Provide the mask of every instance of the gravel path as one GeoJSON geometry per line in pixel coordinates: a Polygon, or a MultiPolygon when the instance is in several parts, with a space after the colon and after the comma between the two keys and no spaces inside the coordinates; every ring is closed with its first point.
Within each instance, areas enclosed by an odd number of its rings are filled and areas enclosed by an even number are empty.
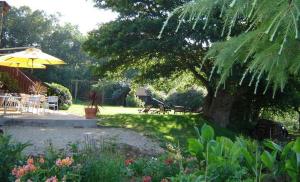
{"type": "Polygon", "coordinates": [[[15,141],[24,142],[30,141],[29,142],[34,145],[29,147],[25,150],[25,154],[37,154],[42,153],[50,140],[55,148],[60,149],[65,148],[68,143],[82,142],[86,140],[87,137],[94,139],[98,141],[112,141],[118,144],[124,144],[134,148],[138,148],[142,152],[146,154],[158,154],[163,152],[163,149],[155,142],[136,132],[130,130],[117,128],[69,128],[47,127],[40,127],[18,126],[7,126],[3,128],[5,133],[12,135],[12,137],[15,141]]]}

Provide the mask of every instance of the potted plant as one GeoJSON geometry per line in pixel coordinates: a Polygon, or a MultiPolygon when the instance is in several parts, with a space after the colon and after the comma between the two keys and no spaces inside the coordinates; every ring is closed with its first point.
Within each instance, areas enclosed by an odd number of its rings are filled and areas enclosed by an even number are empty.
{"type": "Polygon", "coordinates": [[[91,104],[87,107],[85,109],[85,115],[86,119],[95,119],[97,114],[99,110],[97,102],[97,93],[94,91],[89,94],[89,98],[91,102],[91,104]]]}

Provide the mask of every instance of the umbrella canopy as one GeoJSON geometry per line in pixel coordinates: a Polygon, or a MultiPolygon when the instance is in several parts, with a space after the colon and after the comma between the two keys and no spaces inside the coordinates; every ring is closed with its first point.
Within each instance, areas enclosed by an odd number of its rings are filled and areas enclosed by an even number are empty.
{"type": "Polygon", "coordinates": [[[3,62],[9,61],[10,62],[23,64],[28,63],[32,65],[33,67],[35,64],[50,65],[55,65],[66,64],[63,60],[47,54],[43,52],[39,49],[35,48],[28,48],[26,50],[10,54],[0,57],[0,64],[3,62]]]}
{"type": "Polygon", "coordinates": [[[17,68],[24,68],[39,69],[45,69],[46,67],[46,66],[41,64],[35,63],[31,64],[33,63],[28,62],[18,63],[10,61],[0,61],[0,66],[12,67],[17,68]]]}

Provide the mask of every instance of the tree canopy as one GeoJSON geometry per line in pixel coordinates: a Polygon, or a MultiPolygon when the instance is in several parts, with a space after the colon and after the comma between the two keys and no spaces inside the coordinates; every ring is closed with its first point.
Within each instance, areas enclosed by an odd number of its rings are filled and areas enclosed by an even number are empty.
{"type": "MultiPolygon", "coordinates": [[[[167,77],[175,73],[191,71],[206,84],[206,75],[197,71],[200,67],[199,59],[202,59],[204,54],[208,48],[202,45],[208,44],[208,40],[219,40],[220,38],[215,27],[211,26],[205,31],[193,31],[190,25],[176,33],[172,30],[177,26],[177,21],[170,22],[170,26],[166,30],[168,33],[161,39],[157,39],[163,23],[170,11],[177,6],[182,4],[185,1],[125,1],[104,1],[96,0],[96,5],[101,8],[110,8],[119,13],[119,19],[102,25],[96,30],[89,33],[88,40],[84,43],[83,48],[91,55],[97,58],[107,58],[99,64],[96,70],[97,75],[103,76],[120,71],[127,71],[129,68],[138,70],[137,78],[141,81],[155,79],[162,77],[167,77]]],[[[215,19],[213,23],[218,23],[218,19],[215,19]]]]}
{"type": "MultiPolygon", "coordinates": [[[[206,22],[201,29],[206,29],[210,21],[216,16],[214,9],[218,8],[222,10],[217,15],[223,20],[222,31],[219,33],[227,39],[218,43],[213,43],[209,51],[206,55],[206,58],[212,58],[215,60],[212,72],[216,72],[221,75],[220,84],[225,84],[227,79],[232,75],[233,67],[238,64],[246,68],[240,82],[242,84],[244,79],[247,75],[251,76],[249,85],[254,84],[257,89],[262,78],[266,78],[265,93],[269,86],[273,86],[275,92],[279,88],[283,91],[284,87],[291,76],[298,76],[299,72],[300,64],[299,60],[300,56],[299,27],[300,5],[300,0],[287,0],[277,1],[263,0],[259,1],[255,0],[195,0],[178,7],[169,15],[164,28],[167,26],[169,20],[172,16],[177,14],[179,18],[178,28],[184,28],[180,25],[184,22],[193,22],[195,27],[200,20],[206,22]],[[235,26],[246,25],[249,27],[243,33],[235,36],[231,33],[235,26]]],[[[164,36],[163,31],[161,31],[162,37],[164,36]]]]}
{"type": "Polygon", "coordinates": [[[6,25],[4,30],[4,35],[1,42],[3,47],[23,47],[36,46],[41,48],[45,52],[63,60],[68,64],[61,66],[48,66],[46,70],[34,70],[33,75],[43,81],[50,82],[56,82],[69,87],[72,79],[91,79],[92,76],[89,69],[92,58],[88,57],[81,49],[81,45],[85,38],[79,31],[77,26],[69,24],[60,25],[59,20],[59,15],[49,15],[44,12],[39,10],[33,11],[28,7],[22,6],[24,7],[17,8],[13,7],[7,15],[6,25]]]}
{"type": "MultiPolygon", "coordinates": [[[[261,78],[267,78],[268,74],[263,65],[257,65],[258,51],[265,52],[264,46],[269,45],[269,40],[264,44],[260,44],[263,39],[259,39],[254,32],[259,29],[260,22],[254,23],[247,18],[247,11],[239,9],[235,22],[230,23],[225,21],[227,16],[228,21],[232,19],[229,11],[243,1],[238,1],[232,4],[227,1],[216,1],[212,3],[208,1],[144,1],[138,0],[124,1],[95,0],[96,5],[100,8],[108,8],[119,13],[119,17],[114,21],[101,25],[98,29],[89,33],[88,39],[82,47],[91,55],[101,60],[95,69],[95,73],[101,77],[107,77],[115,74],[134,77],[140,82],[155,80],[158,86],[163,85],[166,81],[183,74],[193,74],[195,80],[206,88],[208,92],[203,105],[203,114],[222,126],[227,126],[232,119],[238,122],[232,125],[239,126],[241,121],[254,121],[258,119],[263,108],[272,108],[283,110],[291,107],[290,103],[280,100],[295,93],[277,93],[278,98],[272,99],[272,90],[267,88],[272,86],[276,87],[276,80],[272,75],[267,81],[261,78]],[[245,37],[252,32],[252,38],[258,41],[249,40],[242,42],[238,37],[245,37]],[[246,50],[252,46],[261,47],[251,54],[246,50]],[[225,83],[226,87],[218,88],[225,83]],[[214,98],[214,94],[217,89],[219,90],[214,98]],[[251,82],[251,84],[241,84],[246,82],[251,82]],[[243,56],[248,58],[244,61],[243,56]],[[254,69],[259,66],[259,70],[254,69]],[[166,77],[169,79],[161,79],[166,77]]],[[[280,30],[276,30],[276,34],[272,43],[278,39],[280,30]]],[[[282,53],[286,53],[287,49],[284,45],[282,53]]],[[[272,65],[277,69],[281,65],[272,65]]],[[[256,6],[252,11],[256,13],[256,6]]],[[[261,62],[267,66],[273,66],[261,62]]],[[[271,53],[270,57],[275,56],[271,53]]]]}

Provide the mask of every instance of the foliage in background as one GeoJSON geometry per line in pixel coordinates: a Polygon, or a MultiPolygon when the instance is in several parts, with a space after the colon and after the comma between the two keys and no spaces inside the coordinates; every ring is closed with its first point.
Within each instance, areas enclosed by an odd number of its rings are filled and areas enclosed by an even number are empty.
{"type": "Polygon", "coordinates": [[[72,104],[72,96],[68,88],[67,88],[62,85],[55,83],[46,83],[48,87],[48,90],[47,95],[50,96],[58,96],[59,100],[59,109],[63,110],[67,110],[72,104]]]}
{"type": "Polygon", "coordinates": [[[192,89],[181,92],[174,92],[168,95],[168,96],[166,99],[166,103],[173,106],[176,105],[183,106],[192,110],[193,111],[199,110],[199,109],[202,105],[203,104],[204,94],[201,90],[192,89]]]}
{"type": "Polygon", "coordinates": [[[18,81],[10,77],[8,73],[2,72],[0,72],[0,77],[1,85],[2,87],[0,89],[3,90],[8,90],[10,92],[14,93],[18,93],[19,89],[19,87],[17,82],[18,81]]]}
{"type": "MultiPolygon", "coordinates": [[[[1,47],[6,48],[17,47],[36,46],[40,48],[45,52],[61,59],[67,63],[66,65],[56,66],[48,66],[46,70],[34,70],[32,74],[30,71],[27,72],[33,75],[43,82],[53,82],[61,84],[71,89],[71,80],[91,80],[92,78],[89,68],[91,64],[94,60],[87,56],[81,49],[81,45],[85,38],[79,31],[78,27],[67,23],[63,24],[59,21],[60,17],[58,14],[47,14],[43,11],[39,10],[31,10],[29,7],[23,6],[18,8],[14,7],[11,8],[7,15],[5,25],[3,29],[5,36],[2,37],[1,43],[1,47]]],[[[84,95],[86,88],[84,88],[79,85],[78,96],[84,95]]]]}
{"type": "Polygon", "coordinates": [[[167,93],[161,90],[156,88],[151,85],[147,85],[145,88],[147,92],[147,94],[153,98],[157,99],[161,101],[164,101],[166,99],[167,95],[167,93]]]}
{"type": "Polygon", "coordinates": [[[0,181],[2,182],[6,182],[11,181],[10,178],[9,179],[11,171],[15,165],[19,163],[19,162],[22,158],[21,152],[28,146],[30,145],[26,143],[25,144],[19,143],[13,143],[10,136],[4,136],[0,134],[0,181]]]}
{"type": "MultiPolygon", "coordinates": [[[[102,8],[109,8],[118,13],[120,17],[114,21],[104,24],[96,30],[89,33],[88,40],[84,43],[83,48],[90,55],[98,59],[102,59],[94,70],[96,75],[102,77],[108,77],[115,73],[125,76],[119,72],[127,73],[129,68],[133,70],[131,76],[137,83],[144,84],[157,85],[163,91],[167,90],[168,83],[173,81],[180,76],[193,75],[193,77],[203,85],[207,86],[207,79],[208,75],[204,71],[199,69],[201,65],[200,61],[207,50],[207,44],[211,41],[215,41],[220,39],[220,35],[215,27],[211,26],[206,30],[192,31],[191,24],[177,33],[173,32],[177,25],[177,20],[172,21],[172,27],[167,27],[167,34],[161,39],[157,38],[163,24],[169,12],[173,10],[176,6],[181,5],[188,0],[164,1],[157,1],[153,0],[145,1],[131,1],[124,3],[120,1],[98,0],[94,0],[97,7],[102,8]],[[147,7],[153,7],[151,10],[147,7]]],[[[219,23],[217,17],[211,25],[219,23]]]]}
{"type": "Polygon", "coordinates": [[[124,105],[124,103],[126,100],[126,98],[129,93],[131,89],[130,90],[129,84],[123,81],[103,80],[98,80],[100,81],[96,84],[94,84],[92,89],[98,92],[103,94],[104,96],[103,104],[106,105],[124,105]]]}
{"type": "Polygon", "coordinates": [[[146,104],[133,93],[130,93],[126,98],[126,106],[131,107],[144,107],[145,105],[146,104]]]}
{"type": "Polygon", "coordinates": [[[181,73],[175,73],[171,75],[168,77],[163,77],[156,79],[151,80],[147,80],[143,83],[142,81],[139,82],[140,86],[142,82],[143,84],[147,85],[151,85],[152,89],[163,92],[167,94],[173,91],[173,90],[180,91],[185,91],[189,89],[198,85],[199,87],[203,87],[205,86],[201,85],[202,83],[197,80],[192,73],[188,72],[183,72],[181,73]]]}

